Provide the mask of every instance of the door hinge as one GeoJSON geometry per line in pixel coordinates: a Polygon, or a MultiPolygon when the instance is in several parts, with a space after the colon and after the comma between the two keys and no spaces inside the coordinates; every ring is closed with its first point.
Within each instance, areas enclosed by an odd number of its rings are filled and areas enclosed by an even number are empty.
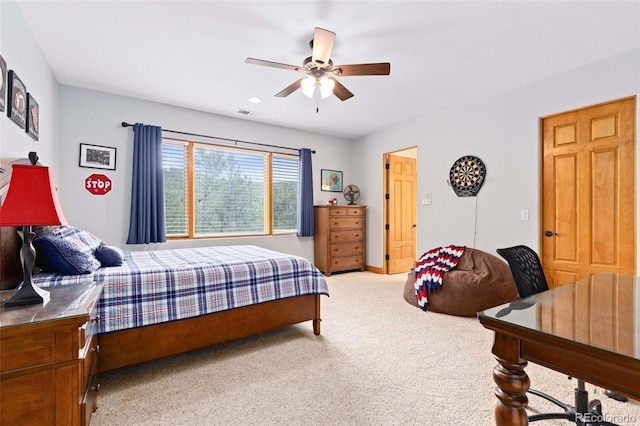
{"type": "Polygon", "coordinates": [[[390,228],[389,224],[385,224],[385,230],[389,230],[390,228]]]}
{"type": "Polygon", "coordinates": [[[390,199],[390,195],[388,194],[389,193],[385,194],[385,199],[388,200],[390,199]]]}
{"type": "Polygon", "coordinates": [[[386,162],[388,163],[385,163],[385,169],[389,170],[390,168],[390,163],[386,162]]]}
{"type": "Polygon", "coordinates": [[[387,253],[385,256],[385,260],[387,261],[390,260],[390,257],[387,253]]]}

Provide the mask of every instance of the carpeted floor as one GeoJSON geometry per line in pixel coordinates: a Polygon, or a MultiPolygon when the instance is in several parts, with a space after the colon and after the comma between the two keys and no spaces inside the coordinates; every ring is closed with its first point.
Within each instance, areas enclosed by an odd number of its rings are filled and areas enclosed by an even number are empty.
{"type": "MultiPolygon", "coordinates": [[[[314,336],[310,322],[273,332],[102,374],[97,410],[92,417],[92,426],[137,425],[319,425],[493,425],[494,385],[491,373],[495,363],[491,350],[493,333],[483,328],[476,318],[464,318],[425,312],[406,303],[401,296],[406,274],[389,276],[363,272],[333,274],[328,280],[331,297],[322,297],[322,335],[314,336]]],[[[550,393],[564,401],[572,402],[575,383],[563,375],[530,363],[526,370],[534,388],[550,393]]],[[[640,403],[635,401],[623,403],[606,398],[599,389],[587,384],[587,391],[602,400],[605,414],[613,416],[620,425],[640,425],[640,403]]],[[[529,405],[537,411],[551,411],[554,407],[532,395],[529,405]]],[[[562,421],[544,421],[534,423],[541,426],[570,424],[562,421]]]]}

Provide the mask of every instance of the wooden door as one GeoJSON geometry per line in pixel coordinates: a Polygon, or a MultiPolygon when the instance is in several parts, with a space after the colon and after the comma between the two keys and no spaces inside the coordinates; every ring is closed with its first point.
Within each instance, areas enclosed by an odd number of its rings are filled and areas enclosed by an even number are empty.
{"type": "Polygon", "coordinates": [[[636,273],[635,180],[635,109],[636,101],[634,97],[560,114],[542,119],[542,215],[541,258],[550,287],[556,287],[599,272],[636,273]]]}
{"type": "Polygon", "coordinates": [[[387,274],[401,273],[410,271],[416,259],[416,200],[417,196],[416,181],[416,159],[392,154],[388,154],[386,163],[387,187],[387,227],[386,231],[387,249],[387,274]]]}

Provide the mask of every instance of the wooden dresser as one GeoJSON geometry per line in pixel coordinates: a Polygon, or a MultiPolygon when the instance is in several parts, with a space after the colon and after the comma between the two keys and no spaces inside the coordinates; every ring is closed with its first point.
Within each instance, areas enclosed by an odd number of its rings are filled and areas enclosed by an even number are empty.
{"type": "Polygon", "coordinates": [[[325,206],[315,206],[315,213],[314,262],[317,268],[328,276],[333,272],[357,269],[364,272],[365,266],[365,212],[366,206],[356,205],[327,205],[325,206]]]}
{"type": "MultiPolygon", "coordinates": [[[[92,413],[96,407],[98,385],[97,380],[97,333],[98,327],[97,302],[102,290],[102,284],[89,283],[80,285],[69,285],[50,289],[50,301],[45,305],[29,305],[6,308],[0,303],[0,425],[89,425],[92,413]]],[[[16,291],[2,291],[0,295],[2,301],[8,299],[16,291]]]]}

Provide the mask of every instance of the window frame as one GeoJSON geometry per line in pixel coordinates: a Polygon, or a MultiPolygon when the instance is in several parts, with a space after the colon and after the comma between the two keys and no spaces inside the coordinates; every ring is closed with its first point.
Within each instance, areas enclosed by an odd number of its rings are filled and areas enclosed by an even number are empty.
{"type": "MultiPolygon", "coordinates": [[[[221,144],[166,137],[162,138],[163,150],[166,141],[173,145],[185,144],[186,165],[187,169],[185,173],[186,183],[185,198],[186,216],[188,222],[186,227],[187,231],[185,235],[167,234],[167,240],[193,240],[227,238],[262,237],[290,235],[297,234],[297,229],[274,231],[273,194],[274,185],[273,180],[273,156],[295,159],[299,159],[299,154],[294,154],[262,149],[239,147],[221,144]],[[221,148],[225,150],[236,150],[240,152],[256,152],[268,155],[264,177],[265,181],[264,207],[264,226],[265,232],[259,233],[239,233],[195,235],[196,219],[195,162],[195,150],[198,145],[204,145],[221,148]]],[[[298,188],[299,180],[299,175],[296,180],[298,188]]],[[[296,199],[298,194],[296,188],[296,199]]]]}

